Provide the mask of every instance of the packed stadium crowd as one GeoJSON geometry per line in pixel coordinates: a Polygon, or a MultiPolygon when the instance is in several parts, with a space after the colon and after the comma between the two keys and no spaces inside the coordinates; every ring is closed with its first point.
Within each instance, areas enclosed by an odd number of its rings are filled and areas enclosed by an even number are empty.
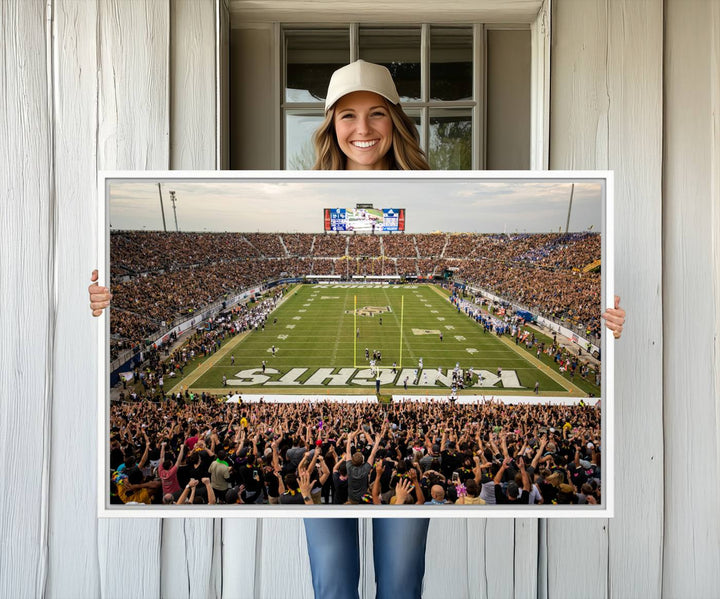
{"type": "Polygon", "coordinates": [[[159,401],[139,400],[113,403],[110,416],[110,453],[111,503],[180,504],[370,504],[481,505],[504,504],[597,504],[601,502],[601,459],[600,408],[582,403],[576,406],[527,404],[509,405],[491,400],[454,406],[438,401],[404,401],[392,404],[327,402],[228,404],[223,399],[204,394],[194,399],[187,393],[159,401]]]}
{"type": "Polygon", "coordinates": [[[588,334],[597,335],[600,330],[600,275],[582,270],[600,258],[600,236],[592,233],[488,235],[470,234],[413,234],[371,235],[240,233],[174,233],[123,231],[111,234],[112,285],[115,298],[111,314],[112,356],[129,347],[139,347],[145,338],[182,317],[187,317],[203,307],[223,299],[230,293],[274,278],[310,275],[333,275],[343,277],[358,275],[385,275],[433,278],[452,272],[454,276],[547,316],[584,326],[588,334]]]}

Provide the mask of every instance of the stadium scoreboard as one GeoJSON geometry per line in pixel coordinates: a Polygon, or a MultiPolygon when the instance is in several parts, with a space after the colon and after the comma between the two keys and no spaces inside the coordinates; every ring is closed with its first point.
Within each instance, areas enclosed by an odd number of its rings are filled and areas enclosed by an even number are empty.
{"type": "Polygon", "coordinates": [[[380,231],[393,232],[405,232],[405,208],[387,208],[377,209],[369,207],[358,207],[354,208],[324,208],[324,231],[347,231],[370,232],[380,231]]]}

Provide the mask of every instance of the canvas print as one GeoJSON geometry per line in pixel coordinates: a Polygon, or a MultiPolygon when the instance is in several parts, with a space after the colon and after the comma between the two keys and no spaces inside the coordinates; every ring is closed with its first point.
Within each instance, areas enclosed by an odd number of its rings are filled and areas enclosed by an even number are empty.
{"type": "Polygon", "coordinates": [[[281,515],[289,508],[344,517],[375,507],[403,515],[487,515],[537,509],[548,515],[570,511],[591,515],[608,506],[608,439],[602,311],[605,301],[607,179],[602,176],[506,178],[455,173],[423,177],[286,174],[181,177],[168,172],[163,177],[109,176],[104,179],[112,303],[109,312],[107,394],[104,398],[102,500],[108,512],[182,514],[191,508],[224,515],[281,515]]]}

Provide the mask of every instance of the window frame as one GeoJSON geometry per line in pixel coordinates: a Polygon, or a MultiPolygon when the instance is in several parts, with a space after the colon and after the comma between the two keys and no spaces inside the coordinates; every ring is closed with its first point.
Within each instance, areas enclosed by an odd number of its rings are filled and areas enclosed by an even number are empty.
{"type": "Polygon", "coordinates": [[[286,33],[297,31],[317,31],[347,28],[349,33],[350,61],[357,60],[359,52],[359,35],[360,27],[387,29],[410,27],[421,27],[421,102],[407,102],[403,106],[415,113],[419,110],[421,122],[421,145],[426,150],[429,143],[429,116],[431,108],[470,108],[472,124],[472,145],[471,170],[485,170],[486,166],[487,76],[487,30],[529,30],[531,35],[530,134],[530,170],[546,170],[549,166],[550,48],[550,0],[545,0],[533,22],[505,24],[491,23],[387,23],[334,22],[320,23],[274,23],[276,77],[277,85],[274,101],[277,116],[279,140],[274,152],[277,170],[286,170],[286,113],[294,109],[312,111],[321,107],[321,103],[288,103],[285,98],[286,80],[286,33]],[[473,43],[473,101],[429,101],[430,30],[433,25],[440,28],[471,27],[473,43]]]}

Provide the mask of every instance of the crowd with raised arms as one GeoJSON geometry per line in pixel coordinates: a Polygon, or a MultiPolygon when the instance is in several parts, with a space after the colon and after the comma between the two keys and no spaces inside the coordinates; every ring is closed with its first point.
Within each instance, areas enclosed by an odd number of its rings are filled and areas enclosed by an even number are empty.
{"type": "Polygon", "coordinates": [[[162,503],[173,506],[187,503],[339,505],[416,504],[436,505],[467,504],[597,504],[602,500],[600,408],[582,403],[575,405],[508,404],[492,401],[450,406],[447,402],[408,400],[392,404],[327,402],[227,404],[224,399],[204,394],[193,399],[186,395],[158,402],[143,400],[112,404],[110,418],[110,471],[112,500],[117,503],[162,503]]]}

